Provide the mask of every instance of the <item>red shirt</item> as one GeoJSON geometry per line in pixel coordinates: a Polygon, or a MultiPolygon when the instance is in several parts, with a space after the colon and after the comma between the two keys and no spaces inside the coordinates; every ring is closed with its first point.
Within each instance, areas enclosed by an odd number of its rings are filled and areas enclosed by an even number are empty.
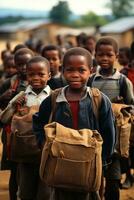
{"type": "Polygon", "coordinates": [[[72,116],[73,124],[73,128],[77,130],[78,128],[78,121],[79,107],[79,101],[69,101],[70,109],[71,107],[72,116]]]}

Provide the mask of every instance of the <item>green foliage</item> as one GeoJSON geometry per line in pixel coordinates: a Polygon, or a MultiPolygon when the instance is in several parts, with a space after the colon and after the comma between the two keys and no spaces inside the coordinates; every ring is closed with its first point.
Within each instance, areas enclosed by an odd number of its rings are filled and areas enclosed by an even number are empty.
{"type": "Polygon", "coordinates": [[[115,18],[120,18],[122,17],[134,15],[134,0],[111,0],[111,2],[107,5],[110,9],[111,8],[112,13],[115,18]]]}
{"type": "Polygon", "coordinates": [[[89,12],[86,14],[81,16],[80,19],[76,20],[72,23],[73,26],[78,27],[82,27],[93,26],[98,27],[96,26],[101,26],[107,23],[108,23],[108,21],[105,17],[101,16],[99,16],[93,12],[89,12]]]}
{"type": "Polygon", "coordinates": [[[6,17],[0,18],[0,25],[4,25],[5,24],[10,23],[10,24],[18,22],[22,20],[31,20],[40,19],[44,19],[44,17],[30,17],[16,16],[8,16],[6,17]]]}
{"type": "Polygon", "coordinates": [[[59,1],[57,5],[56,5],[51,9],[50,14],[49,16],[52,21],[58,23],[64,24],[68,24],[69,23],[69,19],[71,12],[69,8],[68,2],[66,1],[59,1]]]}
{"type": "Polygon", "coordinates": [[[20,16],[15,17],[11,16],[7,16],[7,17],[0,18],[0,25],[2,25],[8,23],[14,23],[24,19],[24,17],[20,16]]]}

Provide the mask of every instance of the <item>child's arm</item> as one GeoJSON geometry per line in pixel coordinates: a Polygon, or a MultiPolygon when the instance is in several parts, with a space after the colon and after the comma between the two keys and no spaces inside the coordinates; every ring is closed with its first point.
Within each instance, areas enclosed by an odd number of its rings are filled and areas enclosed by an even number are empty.
{"type": "Polygon", "coordinates": [[[130,105],[134,105],[134,95],[133,90],[134,92],[133,87],[133,86],[131,82],[128,78],[124,76],[123,79],[122,84],[120,90],[120,96],[122,96],[125,104],[130,105]]]}
{"type": "Polygon", "coordinates": [[[102,103],[100,109],[99,124],[100,128],[100,132],[102,136],[103,140],[103,144],[102,153],[103,163],[105,163],[109,162],[109,160],[114,151],[114,149],[116,137],[115,131],[114,118],[111,106],[111,103],[107,96],[106,97],[103,93],[102,98],[102,103]]]}
{"type": "Polygon", "coordinates": [[[0,118],[1,122],[5,124],[6,123],[8,123],[11,119],[13,115],[16,111],[17,107],[17,104],[21,102],[22,98],[24,98],[24,91],[22,91],[14,97],[9,103],[5,109],[0,113],[0,118]]]}
{"type": "Polygon", "coordinates": [[[45,140],[44,126],[48,123],[51,111],[51,98],[50,96],[46,98],[41,104],[39,110],[39,112],[33,115],[33,130],[37,138],[38,142],[38,143],[41,147],[45,140]]]}

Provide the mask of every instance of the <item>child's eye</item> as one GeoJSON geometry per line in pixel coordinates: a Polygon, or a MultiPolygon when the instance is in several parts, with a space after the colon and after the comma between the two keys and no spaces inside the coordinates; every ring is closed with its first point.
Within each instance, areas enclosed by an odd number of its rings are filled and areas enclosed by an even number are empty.
{"type": "Polygon", "coordinates": [[[83,73],[85,70],[86,72],[86,70],[82,68],[82,69],[79,70],[80,73],[83,73]]]}
{"type": "Polygon", "coordinates": [[[39,76],[42,77],[48,75],[46,74],[40,73],[39,76]]]}
{"type": "Polygon", "coordinates": [[[65,67],[67,68],[64,70],[69,71],[73,71],[73,69],[69,67],[65,67]]]}

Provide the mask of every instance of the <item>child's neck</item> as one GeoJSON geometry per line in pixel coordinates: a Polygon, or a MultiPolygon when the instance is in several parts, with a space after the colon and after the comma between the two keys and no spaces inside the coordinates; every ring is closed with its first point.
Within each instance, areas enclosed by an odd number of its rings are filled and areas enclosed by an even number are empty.
{"type": "Polygon", "coordinates": [[[54,75],[53,78],[59,78],[61,74],[60,72],[56,72],[58,73],[54,75]]]}
{"type": "Polygon", "coordinates": [[[40,93],[42,93],[40,92],[44,89],[42,88],[37,89],[33,88],[32,88],[32,90],[38,95],[40,93]]]}
{"type": "Polygon", "coordinates": [[[78,101],[85,95],[86,87],[85,87],[81,89],[75,90],[77,89],[73,89],[69,87],[68,87],[66,91],[66,94],[65,94],[68,101],[78,101]]]}
{"type": "Polygon", "coordinates": [[[102,69],[100,70],[100,74],[104,76],[108,76],[113,75],[113,73],[116,71],[112,68],[107,68],[109,69],[102,69]]]}

